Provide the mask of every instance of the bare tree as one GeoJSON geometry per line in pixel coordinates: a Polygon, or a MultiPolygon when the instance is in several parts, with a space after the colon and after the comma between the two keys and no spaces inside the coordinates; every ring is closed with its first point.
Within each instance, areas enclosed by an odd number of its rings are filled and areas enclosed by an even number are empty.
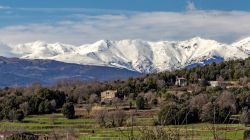
{"type": "Polygon", "coordinates": [[[88,115],[89,116],[92,110],[93,106],[93,104],[87,104],[85,105],[84,106],[85,110],[87,111],[88,115]]]}
{"type": "Polygon", "coordinates": [[[120,99],[117,97],[116,97],[112,99],[112,105],[114,105],[116,109],[118,109],[120,104],[121,104],[121,99],[120,99]]]}
{"type": "Polygon", "coordinates": [[[126,113],[122,110],[118,110],[107,112],[109,111],[104,110],[101,110],[96,113],[96,119],[97,123],[101,126],[108,127],[118,127],[123,126],[127,118],[127,117],[126,113]]]}
{"type": "Polygon", "coordinates": [[[248,77],[244,76],[242,79],[241,77],[239,81],[242,86],[246,86],[248,82],[248,77]]]}
{"type": "Polygon", "coordinates": [[[201,109],[202,107],[203,106],[208,103],[208,96],[204,94],[198,94],[200,95],[193,96],[191,99],[189,104],[191,108],[201,109]]]}
{"type": "Polygon", "coordinates": [[[100,110],[96,112],[95,115],[95,119],[97,123],[101,126],[106,126],[106,117],[107,111],[105,110],[100,110]]]}
{"type": "Polygon", "coordinates": [[[25,102],[19,105],[20,108],[23,112],[26,117],[30,112],[30,107],[28,102],[25,102]]]}
{"type": "Polygon", "coordinates": [[[230,112],[232,113],[236,113],[237,111],[236,103],[236,99],[234,95],[234,94],[231,93],[227,91],[224,91],[216,100],[216,102],[219,106],[221,108],[225,108],[229,107],[230,108],[230,112]]]}
{"type": "Polygon", "coordinates": [[[90,104],[97,103],[99,99],[97,95],[95,94],[91,94],[89,98],[89,102],[90,104]]]}
{"type": "Polygon", "coordinates": [[[242,113],[240,117],[240,121],[241,123],[246,125],[247,126],[250,122],[250,110],[248,108],[244,108],[242,113]]]}
{"type": "Polygon", "coordinates": [[[66,133],[65,140],[76,140],[77,138],[76,139],[77,136],[73,128],[71,127],[66,127],[65,130],[65,135],[66,133]]]}
{"type": "Polygon", "coordinates": [[[150,92],[145,93],[144,97],[148,102],[148,104],[152,104],[153,99],[157,98],[156,97],[156,93],[154,93],[150,91],[150,92]]]}

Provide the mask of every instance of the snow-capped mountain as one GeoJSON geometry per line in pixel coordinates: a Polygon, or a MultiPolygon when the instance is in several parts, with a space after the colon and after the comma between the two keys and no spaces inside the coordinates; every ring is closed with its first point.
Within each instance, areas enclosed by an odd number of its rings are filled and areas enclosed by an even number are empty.
{"type": "MultiPolygon", "coordinates": [[[[192,65],[210,63],[213,61],[237,59],[244,59],[250,56],[250,38],[247,38],[232,44],[221,43],[213,40],[204,39],[198,37],[183,41],[164,41],[154,42],[139,40],[124,40],[118,41],[102,40],[91,44],[87,44],[79,46],[70,45],[58,43],[51,44],[40,41],[30,43],[15,45],[9,45],[9,49],[6,49],[6,45],[0,45],[1,46],[5,46],[5,54],[25,59],[47,59],[60,61],[70,63],[82,64],[87,65],[104,66],[120,68],[125,68],[129,70],[137,71],[143,73],[149,73],[182,68],[192,65]]],[[[4,55],[1,52],[0,55],[4,55]]]]}

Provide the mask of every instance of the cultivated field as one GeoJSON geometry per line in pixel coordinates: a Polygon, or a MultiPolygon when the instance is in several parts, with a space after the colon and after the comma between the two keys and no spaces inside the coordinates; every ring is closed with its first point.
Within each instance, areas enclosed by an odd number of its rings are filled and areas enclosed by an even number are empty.
{"type": "MultiPolygon", "coordinates": [[[[28,131],[40,135],[56,135],[56,137],[65,137],[69,136],[76,137],[81,140],[100,140],[104,139],[117,140],[127,140],[132,133],[130,126],[126,127],[116,128],[101,128],[95,121],[95,119],[79,118],[70,120],[63,117],[62,114],[52,114],[54,115],[49,115],[29,116],[24,119],[22,123],[18,122],[0,122],[0,126],[2,130],[28,131]]],[[[204,123],[195,124],[172,126],[164,126],[164,130],[175,135],[179,135],[183,139],[188,139],[193,140],[197,139],[202,140],[211,140],[215,136],[232,140],[241,140],[243,137],[243,132],[248,128],[243,125],[239,124],[216,124],[216,125],[204,123]]],[[[153,126],[154,122],[154,118],[140,117],[135,119],[136,125],[133,129],[133,135],[140,135],[142,130],[147,130],[156,128],[158,127],[153,126]]]]}

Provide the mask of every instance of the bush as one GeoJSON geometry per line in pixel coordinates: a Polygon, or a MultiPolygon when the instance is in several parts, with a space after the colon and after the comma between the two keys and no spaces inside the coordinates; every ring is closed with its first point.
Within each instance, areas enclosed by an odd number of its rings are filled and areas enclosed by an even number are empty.
{"type": "Polygon", "coordinates": [[[101,110],[96,113],[96,120],[99,125],[103,127],[120,127],[124,125],[124,122],[126,122],[127,116],[125,112],[121,110],[112,111],[108,112],[105,110],[101,110]]]}
{"type": "Polygon", "coordinates": [[[4,114],[0,112],[0,120],[1,122],[4,118],[4,114]]]}
{"type": "Polygon", "coordinates": [[[166,105],[166,106],[162,108],[158,115],[158,120],[160,124],[165,125],[179,125],[187,123],[193,123],[198,121],[198,111],[196,110],[190,110],[185,104],[181,104],[177,105],[177,103],[170,103],[166,105]]]}
{"type": "Polygon", "coordinates": [[[136,100],[136,103],[137,109],[145,109],[145,101],[143,97],[139,96],[138,96],[136,100]]]}
{"type": "Polygon", "coordinates": [[[40,114],[44,114],[45,112],[45,105],[43,101],[39,104],[38,111],[40,114]]]}
{"type": "Polygon", "coordinates": [[[126,114],[125,112],[121,110],[116,110],[118,111],[112,111],[107,114],[107,118],[109,118],[106,120],[110,120],[107,122],[109,123],[111,127],[119,127],[123,126],[123,125],[126,120],[126,114]]]}
{"type": "Polygon", "coordinates": [[[73,119],[75,116],[75,112],[73,103],[65,103],[63,106],[62,111],[63,115],[67,118],[69,119],[73,119]]]}
{"type": "Polygon", "coordinates": [[[42,101],[39,105],[38,112],[41,114],[48,114],[53,112],[54,111],[52,106],[50,102],[51,101],[46,100],[44,101],[42,101]]]}
{"type": "Polygon", "coordinates": [[[249,140],[250,138],[250,130],[245,130],[244,133],[244,138],[242,139],[246,140],[249,140]]]}
{"type": "Polygon", "coordinates": [[[139,128],[139,135],[132,139],[147,140],[180,140],[180,132],[178,131],[167,131],[162,127],[153,127],[155,128],[149,127],[141,127],[143,128],[139,128]]]}
{"type": "Polygon", "coordinates": [[[246,108],[245,108],[242,113],[240,117],[240,121],[241,123],[246,125],[250,123],[250,113],[248,109],[246,108]]]}
{"type": "Polygon", "coordinates": [[[153,106],[157,106],[158,104],[158,100],[159,99],[156,98],[152,99],[151,104],[153,106]]]}
{"type": "Polygon", "coordinates": [[[209,102],[209,103],[203,106],[202,108],[202,112],[200,118],[203,122],[218,123],[226,123],[228,122],[230,117],[232,113],[231,114],[230,109],[229,107],[225,107],[223,108],[218,106],[218,104],[216,104],[209,102]]]}
{"type": "Polygon", "coordinates": [[[177,122],[175,114],[176,115],[178,113],[178,109],[176,105],[177,104],[169,104],[167,105],[161,109],[161,110],[158,115],[158,119],[160,123],[161,124],[165,125],[174,124],[177,122]]]}
{"type": "Polygon", "coordinates": [[[101,110],[97,112],[96,111],[95,119],[98,124],[102,127],[105,127],[106,125],[106,119],[105,121],[107,112],[106,110],[101,110]]]}
{"type": "Polygon", "coordinates": [[[54,111],[52,106],[50,102],[51,101],[46,100],[45,102],[44,100],[44,113],[52,113],[54,111]]]}
{"type": "Polygon", "coordinates": [[[17,110],[15,114],[15,119],[19,121],[22,121],[24,118],[25,117],[23,111],[21,110],[17,110]]]}
{"type": "Polygon", "coordinates": [[[28,103],[29,102],[25,102],[21,104],[20,103],[19,107],[23,112],[25,116],[29,115],[31,111],[30,112],[31,109],[29,108],[31,108],[28,103]]]}
{"type": "Polygon", "coordinates": [[[15,120],[16,110],[13,110],[13,109],[9,111],[7,117],[6,115],[6,119],[10,121],[14,121],[15,120]]]}

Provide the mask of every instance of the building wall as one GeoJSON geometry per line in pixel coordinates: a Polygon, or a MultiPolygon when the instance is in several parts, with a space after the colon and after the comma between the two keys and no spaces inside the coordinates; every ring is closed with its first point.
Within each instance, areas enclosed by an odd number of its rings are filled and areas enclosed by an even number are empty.
{"type": "Polygon", "coordinates": [[[187,84],[187,80],[185,79],[177,79],[175,84],[178,86],[186,86],[187,84]]]}
{"type": "Polygon", "coordinates": [[[219,86],[219,82],[217,81],[211,81],[209,82],[211,86],[211,87],[215,87],[219,86]]]}
{"type": "Polygon", "coordinates": [[[101,101],[107,100],[111,100],[116,97],[117,91],[115,90],[107,90],[109,91],[105,91],[101,93],[101,101]]]}

